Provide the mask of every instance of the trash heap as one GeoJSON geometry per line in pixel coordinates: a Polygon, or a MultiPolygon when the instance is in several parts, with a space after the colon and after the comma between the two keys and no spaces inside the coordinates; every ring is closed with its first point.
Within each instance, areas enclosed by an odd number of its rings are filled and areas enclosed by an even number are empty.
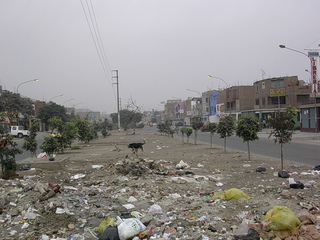
{"type": "MultiPolygon", "coordinates": [[[[33,174],[32,169],[25,171],[30,171],[31,175],[25,173],[23,178],[12,180],[0,180],[0,239],[39,239],[43,240],[52,239],[101,239],[105,240],[110,239],[118,240],[131,239],[251,239],[293,239],[288,237],[294,236],[300,239],[319,239],[320,217],[319,202],[303,202],[300,213],[295,213],[289,208],[285,206],[271,206],[265,202],[266,192],[274,191],[261,186],[257,189],[235,188],[223,189],[223,182],[227,175],[220,170],[210,175],[195,174],[202,166],[191,167],[182,160],[177,164],[163,160],[137,159],[133,160],[125,159],[111,165],[91,165],[91,172],[65,175],[61,173],[55,173],[60,182],[45,182],[45,177],[48,173],[33,174]],[[266,208],[260,208],[262,204],[266,204],[266,208]]],[[[286,204],[286,199],[292,199],[292,193],[284,193],[290,189],[284,190],[279,188],[272,196],[274,203],[286,204]]],[[[299,201],[304,201],[302,196],[299,201]]]]}

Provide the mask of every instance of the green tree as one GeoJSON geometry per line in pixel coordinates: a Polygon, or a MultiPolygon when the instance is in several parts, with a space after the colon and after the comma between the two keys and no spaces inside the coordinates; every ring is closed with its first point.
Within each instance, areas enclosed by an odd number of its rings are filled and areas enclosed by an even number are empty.
{"type": "Polygon", "coordinates": [[[298,111],[298,110],[292,106],[288,106],[285,111],[281,112],[276,112],[272,114],[270,119],[268,119],[268,123],[269,123],[272,129],[270,133],[269,138],[272,136],[274,137],[274,142],[279,144],[280,145],[281,165],[281,170],[285,169],[284,168],[283,159],[283,145],[290,142],[292,140],[292,136],[294,132],[295,126],[295,124],[293,120],[296,115],[297,117],[298,111]]]}
{"type": "MultiPolygon", "coordinates": [[[[1,173],[2,173],[1,177],[4,179],[8,179],[16,177],[16,164],[15,155],[20,154],[23,152],[21,150],[17,148],[17,144],[14,140],[13,142],[13,137],[8,133],[6,129],[0,128],[0,153],[1,173]]],[[[0,112],[0,120],[3,121],[7,115],[6,113],[2,112],[0,112]]]]}
{"type": "Polygon", "coordinates": [[[78,132],[77,122],[73,120],[74,121],[72,121],[65,123],[64,127],[61,133],[61,136],[63,139],[64,146],[69,147],[71,147],[73,140],[76,139],[78,132]]]}
{"type": "Polygon", "coordinates": [[[88,126],[90,126],[90,129],[93,135],[93,138],[96,139],[98,138],[98,134],[101,130],[101,124],[97,123],[99,122],[96,122],[92,123],[88,126]]]}
{"type": "Polygon", "coordinates": [[[30,151],[31,155],[31,157],[36,157],[36,152],[38,144],[36,139],[37,133],[40,123],[38,119],[33,119],[31,124],[29,128],[29,130],[30,134],[24,138],[24,143],[22,147],[22,148],[28,151],[30,151]]]}
{"type": "Polygon", "coordinates": [[[217,127],[217,133],[221,134],[220,135],[220,138],[224,138],[224,151],[226,154],[226,141],[227,137],[229,137],[233,135],[233,132],[235,128],[235,123],[233,117],[229,115],[230,116],[221,117],[217,127]]]}
{"type": "Polygon", "coordinates": [[[49,103],[45,105],[39,109],[39,116],[38,116],[41,120],[41,121],[47,125],[49,124],[49,119],[53,117],[57,117],[61,119],[63,122],[67,122],[69,119],[69,118],[66,113],[66,109],[62,106],[52,102],[49,102],[49,103]]]}
{"type": "Polygon", "coordinates": [[[15,155],[20,154],[23,152],[21,150],[17,148],[17,143],[14,141],[12,136],[8,134],[4,145],[4,141],[0,147],[0,157],[1,161],[2,177],[4,179],[8,179],[16,177],[16,164],[15,155]]]}
{"type": "Polygon", "coordinates": [[[81,142],[88,143],[92,140],[94,139],[94,135],[89,125],[89,122],[87,120],[83,120],[79,119],[76,121],[76,125],[78,129],[78,138],[81,142]]]}
{"type": "Polygon", "coordinates": [[[213,136],[214,134],[217,130],[217,124],[215,123],[209,123],[208,125],[208,129],[210,133],[210,145],[212,149],[213,140],[213,136]]]}
{"type": "Polygon", "coordinates": [[[185,133],[187,137],[187,143],[189,143],[189,139],[193,131],[193,129],[189,127],[186,127],[185,129],[185,133]]]}
{"type": "Polygon", "coordinates": [[[62,117],[56,116],[54,116],[49,119],[48,118],[48,123],[52,130],[51,129],[51,134],[53,130],[56,129],[61,133],[63,130],[64,125],[64,121],[60,118],[62,117]]]}
{"type": "MultiPolygon", "coordinates": [[[[136,112],[131,110],[125,109],[124,109],[120,111],[120,124],[124,129],[126,131],[131,128],[134,129],[136,128],[137,123],[141,121],[142,117],[142,115],[140,112],[136,112]]],[[[116,113],[112,113],[111,116],[113,124],[117,125],[118,119],[118,114],[116,113]]]]}
{"type": "Polygon", "coordinates": [[[199,130],[200,130],[203,125],[203,123],[201,121],[197,121],[197,122],[192,123],[192,127],[194,131],[195,136],[194,140],[194,144],[197,144],[197,134],[199,130]]]}
{"type": "Polygon", "coordinates": [[[248,156],[249,161],[251,160],[250,157],[250,141],[254,141],[259,139],[257,133],[261,130],[261,126],[257,118],[250,116],[246,116],[239,119],[238,122],[236,130],[236,136],[237,136],[242,138],[244,142],[247,142],[248,156]]]}
{"type": "Polygon", "coordinates": [[[56,152],[58,152],[58,150],[60,147],[60,145],[56,137],[50,136],[44,138],[44,141],[40,147],[46,154],[48,154],[50,160],[54,160],[53,154],[56,152]]]}
{"type": "Polygon", "coordinates": [[[186,133],[186,129],[188,128],[184,127],[181,127],[180,130],[182,137],[182,142],[184,142],[184,137],[186,133]]]}
{"type": "Polygon", "coordinates": [[[162,133],[167,134],[169,136],[173,137],[174,132],[175,132],[170,123],[170,121],[165,121],[165,123],[159,123],[157,126],[159,132],[162,133]]]}
{"type": "Polygon", "coordinates": [[[101,121],[101,133],[103,137],[105,137],[109,135],[111,134],[108,131],[113,129],[113,126],[112,125],[106,117],[102,123],[101,121]]]}
{"type": "Polygon", "coordinates": [[[1,95],[0,96],[0,112],[5,112],[11,123],[13,123],[19,125],[19,115],[20,113],[26,117],[28,118],[29,116],[34,115],[33,105],[31,100],[27,98],[21,98],[20,94],[16,93],[13,93],[9,91],[2,91],[1,95]]]}

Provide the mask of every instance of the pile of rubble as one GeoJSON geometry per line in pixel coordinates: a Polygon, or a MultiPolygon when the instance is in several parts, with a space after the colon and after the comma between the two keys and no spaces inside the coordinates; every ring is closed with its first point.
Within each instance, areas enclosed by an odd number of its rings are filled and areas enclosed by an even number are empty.
{"type": "MultiPolygon", "coordinates": [[[[256,168],[253,163],[241,164],[240,169],[225,167],[218,168],[218,161],[213,171],[209,170],[204,161],[192,162],[178,160],[174,162],[167,160],[154,160],[147,157],[143,158],[132,157],[130,158],[120,157],[111,161],[91,163],[87,161],[85,170],[79,169],[53,172],[30,169],[23,171],[23,177],[12,180],[0,180],[0,239],[14,240],[21,239],[57,239],[61,240],[100,239],[109,239],[120,240],[128,238],[143,239],[224,239],[228,240],[237,239],[257,240],[262,239],[287,239],[311,240],[320,239],[320,204],[318,200],[318,187],[319,171],[311,169],[303,172],[289,171],[290,178],[283,178],[274,173],[270,167],[256,168]],[[294,177],[304,182],[304,187],[290,187],[294,177]],[[268,212],[278,205],[281,211],[268,218],[268,212]],[[223,197],[228,190],[236,190],[235,194],[227,198],[223,197]],[[290,220],[289,215],[281,215],[282,211],[286,214],[291,210],[294,220],[290,220]],[[252,181],[253,186],[246,186],[245,181],[252,181]],[[285,229],[274,229],[269,226],[285,229]]],[[[232,155],[238,158],[239,153],[232,155]]]]}

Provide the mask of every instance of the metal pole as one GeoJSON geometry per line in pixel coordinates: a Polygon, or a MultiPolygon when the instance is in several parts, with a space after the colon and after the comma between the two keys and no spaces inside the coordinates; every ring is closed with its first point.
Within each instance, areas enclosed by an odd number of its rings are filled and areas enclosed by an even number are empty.
{"type": "Polygon", "coordinates": [[[120,105],[119,90],[118,72],[118,70],[113,70],[116,74],[117,75],[111,77],[116,79],[116,83],[112,83],[117,85],[117,107],[118,121],[117,126],[118,124],[118,130],[119,132],[121,128],[120,123],[120,105]]]}
{"type": "MultiPolygon", "coordinates": [[[[301,54],[306,56],[310,60],[311,66],[311,73],[310,71],[313,86],[312,91],[313,89],[315,100],[315,132],[318,132],[318,125],[317,108],[317,104],[316,106],[317,100],[316,100],[318,89],[317,78],[316,74],[315,76],[313,75],[314,73],[315,62],[313,61],[313,57],[314,56],[310,55],[310,52],[307,54],[303,52],[290,48],[289,48],[284,45],[279,45],[280,48],[282,48],[290,50],[301,54]]],[[[314,51],[318,51],[318,49],[316,50],[312,50],[314,51]]],[[[320,54],[317,54],[317,58],[319,55],[320,54]]],[[[312,95],[313,94],[310,94],[310,98],[312,95]]],[[[310,48],[309,50],[311,50],[310,48]]]]}
{"type": "Polygon", "coordinates": [[[19,84],[17,88],[17,93],[19,93],[19,87],[23,84],[30,82],[37,81],[39,81],[39,79],[35,79],[27,81],[26,81],[19,84]]]}

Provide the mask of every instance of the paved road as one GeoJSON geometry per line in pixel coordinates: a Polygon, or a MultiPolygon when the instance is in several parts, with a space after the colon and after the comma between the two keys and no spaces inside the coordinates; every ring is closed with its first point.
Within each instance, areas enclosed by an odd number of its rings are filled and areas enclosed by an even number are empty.
{"type": "MultiPolygon", "coordinates": [[[[22,150],[23,152],[24,153],[15,156],[16,160],[17,161],[32,157],[30,152],[23,149],[22,148],[24,141],[24,139],[22,138],[15,138],[14,140],[17,142],[18,146],[18,148],[22,150]]],[[[41,153],[41,149],[39,148],[43,142],[45,136],[49,136],[49,133],[45,132],[38,132],[36,137],[38,144],[38,150],[36,152],[37,154],[41,153]]]]}
{"type": "MultiPolygon", "coordinates": [[[[293,136],[293,141],[288,144],[284,144],[283,148],[284,160],[287,160],[293,162],[301,163],[312,166],[320,165],[320,133],[306,133],[297,131],[293,136]]],[[[280,159],[280,144],[275,144],[272,138],[268,138],[269,134],[268,135],[269,130],[265,130],[258,134],[260,140],[250,142],[250,152],[256,154],[280,159]]],[[[247,144],[243,142],[243,140],[236,136],[232,136],[227,138],[227,148],[230,148],[247,152],[247,144]]],[[[206,132],[200,132],[199,130],[197,140],[205,142],[210,143],[210,133],[206,132]]],[[[213,144],[220,146],[224,146],[224,139],[221,139],[218,134],[213,134],[213,144]]],[[[145,128],[149,130],[157,131],[156,126],[151,128],[145,128]]],[[[193,138],[195,134],[191,134],[193,135],[189,138],[193,138]]]]}
{"type": "MultiPolygon", "coordinates": [[[[302,143],[297,141],[293,141],[288,144],[284,144],[283,148],[284,160],[288,160],[294,162],[301,163],[312,166],[319,165],[320,163],[320,159],[319,155],[320,145],[318,144],[302,143]]],[[[272,138],[268,139],[269,134],[263,133],[259,133],[259,140],[250,142],[250,147],[251,153],[267,156],[274,158],[280,158],[280,144],[275,144],[272,138]]],[[[243,142],[243,140],[236,136],[232,136],[227,139],[227,147],[247,152],[247,144],[243,142]]],[[[210,142],[210,133],[198,133],[198,139],[205,142],[210,142]]],[[[224,139],[221,139],[218,134],[214,134],[213,139],[213,143],[220,146],[224,146],[224,139]]]]}

